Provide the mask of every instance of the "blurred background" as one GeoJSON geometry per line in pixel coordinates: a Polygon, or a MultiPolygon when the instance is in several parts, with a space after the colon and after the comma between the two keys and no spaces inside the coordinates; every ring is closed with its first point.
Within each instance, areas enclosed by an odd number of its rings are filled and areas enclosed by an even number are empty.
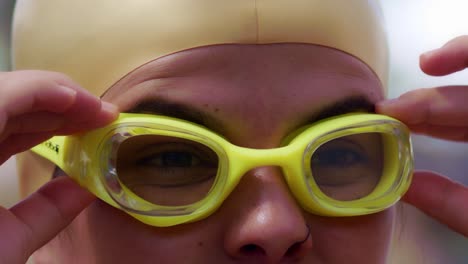
{"type": "MultiPolygon", "coordinates": [[[[393,98],[411,89],[443,85],[460,84],[468,85],[468,71],[461,72],[445,77],[430,77],[423,74],[419,69],[419,55],[423,52],[437,48],[456,36],[468,34],[468,18],[466,14],[468,7],[468,0],[381,0],[382,5],[387,24],[391,55],[391,72],[389,97],[393,98]]],[[[402,219],[395,236],[395,244],[392,256],[392,263],[430,263],[468,263],[468,239],[456,234],[445,227],[433,221],[409,206],[404,205],[401,213],[402,219]]],[[[416,169],[427,169],[436,171],[468,185],[468,144],[453,143],[415,135],[414,140],[416,164],[416,169]]],[[[14,4],[14,0],[0,0],[0,72],[11,68],[9,55],[10,45],[9,39],[11,15],[14,4]]],[[[8,208],[18,200],[16,175],[14,157],[0,167],[0,204],[8,208]]]]}

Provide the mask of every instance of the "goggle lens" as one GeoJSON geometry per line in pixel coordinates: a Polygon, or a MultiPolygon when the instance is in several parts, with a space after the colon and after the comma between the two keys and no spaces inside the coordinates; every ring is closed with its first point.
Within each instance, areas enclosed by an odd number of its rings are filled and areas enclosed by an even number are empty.
{"type": "Polygon", "coordinates": [[[320,190],[326,195],[334,200],[343,201],[353,201],[367,196],[372,193],[380,181],[383,174],[384,157],[385,153],[381,133],[363,133],[361,134],[349,135],[333,139],[320,145],[312,154],[308,162],[311,169],[311,174],[313,179],[320,190]]]}
{"type": "Polygon", "coordinates": [[[212,188],[216,178],[219,160],[217,154],[207,146],[197,142],[181,138],[159,135],[140,135],[127,138],[118,146],[116,164],[117,175],[122,184],[131,191],[141,198],[151,203],[163,206],[183,206],[195,203],[205,198],[212,188]]]}

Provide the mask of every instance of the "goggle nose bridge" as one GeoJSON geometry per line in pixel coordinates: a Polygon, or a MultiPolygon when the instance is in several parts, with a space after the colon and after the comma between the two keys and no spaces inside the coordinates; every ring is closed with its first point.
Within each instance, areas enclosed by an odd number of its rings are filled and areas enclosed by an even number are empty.
{"type": "Polygon", "coordinates": [[[279,167],[281,170],[291,166],[291,160],[296,164],[303,163],[298,158],[303,158],[303,149],[293,145],[284,146],[284,147],[265,149],[257,149],[234,146],[227,154],[231,165],[238,166],[237,173],[244,174],[253,169],[262,167],[273,166],[279,167]]]}

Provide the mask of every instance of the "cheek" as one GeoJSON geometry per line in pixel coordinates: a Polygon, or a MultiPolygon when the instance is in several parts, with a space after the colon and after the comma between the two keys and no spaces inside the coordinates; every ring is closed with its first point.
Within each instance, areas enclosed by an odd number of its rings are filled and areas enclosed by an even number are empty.
{"type": "Polygon", "coordinates": [[[379,213],[365,216],[340,218],[331,218],[315,216],[310,216],[308,220],[310,225],[314,246],[314,250],[328,263],[385,263],[391,242],[394,227],[395,207],[379,213]]]}
{"type": "Polygon", "coordinates": [[[78,256],[84,259],[92,259],[91,263],[152,263],[157,259],[159,263],[180,263],[188,259],[198,259],[205,255],[210,254],[207,250],[213,251],[213,248],[220,244],[216,242],[217,227],[212,222],[209,227],[201,221],[193,224],[166,228],[157,228],[143,224],[124,213],[100,201],[96,201],[79,216],[71,227],[77,236],[73,239],[74,247],[80,249],[78,256]]]}
{"type": "MultiPolygon", "coordinates": [[[[182,263],[188,259],[196,263],[216,262],[227,257],[223,253],[223,234],[225,230],[222,217],[211,217],[195,223],[168,228],[157,228],[145,225],[135,220],[119,210],[113,208],[98,200],[85,210],[74,222],[71,227],[72,241],[71,253],[67,254],[69,259],[83,263],[152,263],[157,259],[159,263],[182,263]]],[[[306,220],[310,226],[313,243],[312,255],[326,263],[384,263],[387,255],[393,230],[394,209],[392,208],[383,212],[367,216],[348,218],[331,218],[309,215],[306,220]]]]}

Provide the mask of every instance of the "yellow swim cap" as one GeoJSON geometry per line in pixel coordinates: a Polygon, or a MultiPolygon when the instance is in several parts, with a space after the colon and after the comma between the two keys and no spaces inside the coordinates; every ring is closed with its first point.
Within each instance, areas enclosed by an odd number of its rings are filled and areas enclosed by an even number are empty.
{"type": "MultiPolygon", "coordinates": [[[[372,69],[386,88],[388,65],[388,57],[386,37],[383,27],[383,17],[377,0],[236,0],[232,1],[210,0],[146,0],[123,1],[103,0],[99,1],[27,0],[17,0],[13,24],[13,63],[15,69],[37,69],[63,72],[94,94],[99,96],[121,78],[141,65],[165,55],[191,48],[219,44],[309,43],[330,47],[349,53],[362,61],[372,69]]],[[[44,181],[49,179],[54,167],[51,163],[29,154],[18,155],[19,173],[22,179],[33,173],[30,178],[42,177],[44,181]]]]}

